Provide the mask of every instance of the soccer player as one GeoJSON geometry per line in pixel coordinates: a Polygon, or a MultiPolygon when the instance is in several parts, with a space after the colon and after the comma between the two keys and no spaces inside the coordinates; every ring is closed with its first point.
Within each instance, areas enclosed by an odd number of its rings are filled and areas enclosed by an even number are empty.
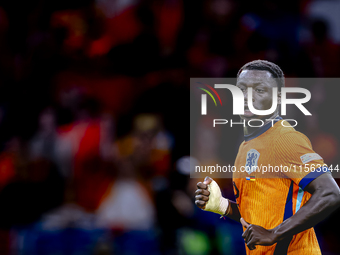
{"type": "Polygon", "coordinates": [[[282,71],[276,64],[263,60],[257,60],[248,63],[241,68],[237,76],[237,86],[244,92],[245,110],[241,118],[247,122],[252,119],[261,119],[266,123],[261,127],[244,126],[244,140],[240,146],[235,162],[236,169],[243,167],[250,169],[255,166],[282,166],[289,170],[276,173],[243,172],[238,171],[233,174],[233,183],[236,203],[222,196],[219,186],[210,177],[206,177],[204,181],[197,184],[195,203],[199,208],[226,216],[241,223],[244,230],[242,237],[245,241],[247,254],[283,254],[316,255],[321,253],[313,227],[333,212],[340,204],[340,190],[322,159],[318,154],[313,151],[311,143],[307,137],[293,128],[285,121],[282,126],[283,121],[277,110],[269,116],[258,116],[249,111],[247,89],[252,88],[252,102],[255,109],[260,110],[270,109],[272,105],[273,88],[277,86],[278,106],[281,102],[281,89],[284,85],[284,76],[282,71]]]}

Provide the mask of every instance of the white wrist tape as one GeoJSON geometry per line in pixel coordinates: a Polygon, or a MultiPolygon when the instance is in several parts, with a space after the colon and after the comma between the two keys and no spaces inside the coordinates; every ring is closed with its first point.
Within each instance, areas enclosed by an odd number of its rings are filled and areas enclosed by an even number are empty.
{"type": "Polygon", "coordinates": [[[222,215],[227,215],[229,212],[229,200],[223,197],[222,196],[220,188],[217,183],[213,180],[212,181],[208,186],[208,191],[210,192],[209,199],[205,206],[204,210],[207,211],[213,212],[222,215]]]}

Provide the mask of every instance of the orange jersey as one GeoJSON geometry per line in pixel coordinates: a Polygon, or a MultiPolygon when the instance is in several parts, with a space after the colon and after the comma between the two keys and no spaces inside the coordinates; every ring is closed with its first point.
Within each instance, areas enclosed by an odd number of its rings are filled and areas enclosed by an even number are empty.
{"type": "MultiPolygon", "coordinates": [[[[244,220],[252,224],[258,225],[268,229],[274,228],[297,212],[310,198],[312,195],[303,189],[313,180],[328,170],[321,157],[313,151],[309,139],[301,133],[296,131],[293,127],[282,127],[283,120],[279,120],[272,127],[272,123],[270,123],[260,129],[255,135],[248,137],[240,146],[235,165],[238,171],[234,173],[233,178],[234,190],[240,213],[244,220]]],[[[317,239],[313,227],[294,236],[291,241],[280,242],[271,246],[256,246],[256,249],[251,251],[246,247],[247,254],[275,254],[285,254],[314,255],[321,254],[317,239]]],[[[288,122],[284,122],[284,126],[289,126],[288,122]]]]}

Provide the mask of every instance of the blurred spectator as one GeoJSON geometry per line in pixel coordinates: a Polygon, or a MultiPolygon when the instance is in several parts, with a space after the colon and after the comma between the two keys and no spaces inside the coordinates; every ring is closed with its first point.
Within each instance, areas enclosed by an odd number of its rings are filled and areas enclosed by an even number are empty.
{"type": "Polygon", "coordinates": [[[43,158],[48,159],[56,163],[56,146],[55,144],[57,139],[56,122],[55,115],[53,109],[47,108],[40,114],[39,119],[39,127],[37,132],[33,138],[31,142],[30,150],[31,158],[35,159],[38,158],[43,158]]]}
{"type": "Polygon", "coordinates": [[[164,129],[160,119],[157,115],[151,114],[140,114],[134,119],[133,126],[133,131],[128,135],[117,141],[118,154],[120,158],[132,160],[133,164],[138,167],[138,172],[145,178],[149,178],[153,176],[165,176],[170,168],[171,157],[170,153],[173,146],[172,136],[164,129]]]}
{"type": "Polygon", "coordinates": [[[322,77],[337,77],[339,73],[340,69],[340,46],[334,43],[329,36],[328,29],[328,25],[325,21],[321,20],[315,20],[311,26],[312,38],[310,42],[305,45],[308,54],[313,64],[314,69],[317,76],[322,77]]]}

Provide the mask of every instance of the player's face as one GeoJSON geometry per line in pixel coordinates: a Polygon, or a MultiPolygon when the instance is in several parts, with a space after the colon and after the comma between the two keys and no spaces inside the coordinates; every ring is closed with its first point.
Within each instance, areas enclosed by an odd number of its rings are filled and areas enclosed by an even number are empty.
{"type": "MultiPolygon", "coordinates": [[[[266,110],[270,109],[272,105],[273,94],[273,87],[277,87],[277,84],[275,80],[272,76],[270,72],[266,71],[252,70],[243,70],[239,76],[236,86],[242,90],[244,94],[245,109],[244,114],[239,117],[246,120],[255,119],[265,119],[273,115],[267,116],[260,116],[256,115],[249,111],[248,104],[248,97],[247,92],[249,87],[251,87],[253,92],[253,97],[252,99],[254,108],[258,110],[266,110]]],[[[278,102],[280,102],[280,93],[278,93],[278,102]]]]}

